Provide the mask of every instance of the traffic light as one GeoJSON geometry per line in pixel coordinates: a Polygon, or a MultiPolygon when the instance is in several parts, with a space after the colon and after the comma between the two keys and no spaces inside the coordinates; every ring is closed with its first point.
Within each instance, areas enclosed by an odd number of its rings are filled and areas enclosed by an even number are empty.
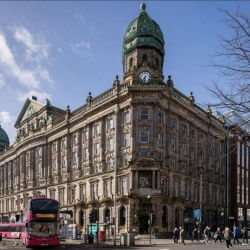
{"type": "Polygon", "coordinates": [[[94,219],[94,217],[93,219],[94,215],[93,211],[94,213],[93,209],[91,212],[90,210],[89,217],[89,223],[93,223],[94,219]]]}

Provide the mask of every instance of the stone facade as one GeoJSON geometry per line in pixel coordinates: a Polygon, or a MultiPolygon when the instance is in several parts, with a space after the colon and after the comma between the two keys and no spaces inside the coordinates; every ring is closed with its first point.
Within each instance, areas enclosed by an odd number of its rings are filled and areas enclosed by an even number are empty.
{"type": "MultiPolygon", "coordinates": [[[[224,144],[225,131],[223,122],[213,116],[210,109],[205,111],[195,104],[194,96],[187,97],[176,89],[170,76],[167,82],[163,82],[162,67],[156,67],[144,57],[136,60],[144,62],[125,72],[122,84],[116,77],[112,88],[94,98],[89,94],[85,104],[72,112],[68,107],[65,111],[52,106],[48,100],[44,104],[38,103],[34,97],[27,100],[15,125],[17,129],[17,137],[13,145],[0,153],[0,212],[2,221],[20,220],[30,198],[43,196],[57,199],[60,203],[60,210],[65,216],[62,223],[76,223],[82,225],[84,232],[89,224],[89,213],[93,210],[99,210],[99,225],[111,223],[114,212],[115,177],[117,180],[117,232],[132,231],[143,233],[149,230],[148,220],[150,214],[154,214],[152,224],[158,236],[170,234],[175,226],[184,226],[189,233],[196,224],[193,213],[194,209],[199,208],[200,174],[203,173],[203,222],[213,227],[224,226],[226,183],[224,144]],[[141,84],[138,77],[142,71],[149,71],[153,76],[148,84],[141,84]],[[113,173],[116,167],[118,176],[113,173]]],[[[156,48],[135,47],[138,53],[134,54],[143,56],[156,48]]],[[[131,56],[124,56],[127,66],[131,56]]],[[[159,63],[163,63],[163,54],[156,53],[161,57],[159,63]]]]}

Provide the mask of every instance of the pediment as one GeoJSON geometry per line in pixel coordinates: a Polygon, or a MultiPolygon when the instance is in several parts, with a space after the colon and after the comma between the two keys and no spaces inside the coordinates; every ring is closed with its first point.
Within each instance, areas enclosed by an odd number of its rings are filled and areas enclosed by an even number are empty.
{"type": "Polygon", "coordinates": [[[36,113],[44,107],[44,104],[41,103],[31,98],[30,98],[27,99],[19,115],[14,126],[15,126],[15,128],[21,123],[25,120],[32,116],[32,115],[36,113]]]}

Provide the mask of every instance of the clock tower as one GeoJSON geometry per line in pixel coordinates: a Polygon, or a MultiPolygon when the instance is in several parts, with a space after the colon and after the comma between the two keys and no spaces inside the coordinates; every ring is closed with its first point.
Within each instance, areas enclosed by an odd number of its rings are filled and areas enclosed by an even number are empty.
{"type": "Polygon", "coordinates": [[[144,84],[156,85],[163,84],[163,80],[164,76],[162,71],[164,59],[164,40],[162,32],[158,24],[149,16],[145,10],[147,5],[143,3],[140,7],[141,11],[138,17],[132,21],[128,27],[124,36],[123,43],[123,62],[124,78],[124,82],[128,82],[132,85],[146,85],[144,84]]]}

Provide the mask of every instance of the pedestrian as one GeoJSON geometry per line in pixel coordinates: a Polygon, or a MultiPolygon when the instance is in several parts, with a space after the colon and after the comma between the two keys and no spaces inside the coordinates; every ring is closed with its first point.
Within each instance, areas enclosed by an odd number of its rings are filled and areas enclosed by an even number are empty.
{"type": "Polygon", "coordinates": [[[248,231],[247,227],[243,227],[242,234],[243,232],[243,244],[241,245],[248,245],[248,231]]]}
{"type": "Polygon", "coordinates": [[[178,244],[179,234],[180,230],[177,228],[175,228],[173,233],[174,245],[175,243],[178,244]]]}
{"type": "Polygon", "coordinates": [[[211,231],[209,226],[208,228],[208,237],[209,243],[211,240],[211,231]]]}
{"type": "Polygon", "coordinates": [[[227,226],[225,229],[224,237],[226,241],[226,245],[229,250],[229,246],[231,246],[233,249],[232,243],[231,245],[231,240],[234,236],[234,235],[230,230],[227,226]]]}
{"type": "Polygon", "coordinates": [[[198,232],[196,227],[195,227],[192,233],[193,236],[191,240],[193,242],[194,239],[198,240],[196,241],[199,242],[198,237],[198,232]]]}
{"type": "Polygon", "coordinates": [[[209,228],[207,225],[204,231],[204,244],[208,244],[209,240],[209,228]]]}
{"type": "Polygon", "coordinates": [[[186,245],[184,241],[184,235],[185,237],[184,229],[181,229],[180,232],[179,244],[180,246],[182,242],[184,245],[186,245]]]}
{"type": "Polygon", "coordinates": [[[239,228],[235,226],[234,225],[233,232],[233,244],[237,245],[236,244],[235,242],[237,242],[237,244],[240,244],[240,242],[238,238],[239,232],[239,228]]]}
{"type": "Polygon", "coordinates": [[[220,228],[218,227],[215,234],[214,239],[215,237],[215,244],[217,240],[220,240],[221,244],[222,242],[222,237],[220,228]]]}

